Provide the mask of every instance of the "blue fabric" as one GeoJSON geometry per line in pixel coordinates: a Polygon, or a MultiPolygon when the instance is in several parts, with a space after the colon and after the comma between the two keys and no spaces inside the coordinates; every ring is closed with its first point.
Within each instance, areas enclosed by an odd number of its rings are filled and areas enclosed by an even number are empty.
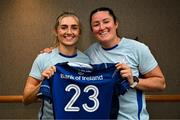
{"type": "Polygon", "coordinates": [[[137,95],[138,107],[138,120],[141,120],[140,115],[140,114],[142,110],[142,104],[143,106],[142,97],[142,91],[138,90],[135,91],[137,91],[137,95]]]}
{"type": "Polygon", "coordinates": [[[66,63],[60,63],[55,65],[57,69],[56,72],[51,79],[44,79],[40,88],[39,95],[45,99],[52,101],[54,113],[54,118],[57,119],[109,119],[112,113],[112,105],[114,104],[112,100],[114,94],[118,95],[123,94],[129,89],[129,85],[127,80],[123,80],[119,74],[119,71],[117,71],[114,63],[98,64],[92,65],[93,69],[87,69],[83,67],[74,67],[70,66],[66,63]],[[50,86],[49,89],[50,92],[47,92],[47,86],[50,86]]]}

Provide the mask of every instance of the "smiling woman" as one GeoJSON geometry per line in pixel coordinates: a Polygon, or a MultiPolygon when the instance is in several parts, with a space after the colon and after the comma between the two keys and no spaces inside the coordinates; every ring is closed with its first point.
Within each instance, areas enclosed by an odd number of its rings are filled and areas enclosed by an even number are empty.
{"type": "Polygon", "coordinates": [[[63,48],[69,46],[76,46],[76,44],[80,35],[80,24],[79,20],[75,14],[73,16],[73,14],[70,16],[66,15],[60,16],[58,18],[55,25],[55,29],[56,41],[56,45],[60,46],[58,47],[64,47],[62,48],[60,49],[63,50],[65,49],[63,48]]]}
{"type": "Polygon", "coordinates": [[[117,32],[118,26],[118,22],[113,11],[107,7],[99,7],[91,12],[90,19],[91,31],[98,41],[89,47],[85,52],[89,57],[91,61],[91,64],[106,63],[117,63],[116,66],[119,71],[119,74],[125,79],[127,79],[132,89],[128,90],[127,94],[123,96],[117,96],[116,102],[114,99],[115,106],[118,106],[118,110],[116,109],[115,113],[117,113],[117,120],[124,120],[126,119],[131,120],[138,119],[149,120],[149,114],[146,108],[145,94],[143,93],[146,91],[161,91],[165,89],[166,85],[165,79],[163,74],[156,60],[152,54],[148,46],[145,45],[145,44],[135,40],[119,36],[117,32]],[[120,59],[116,59],[120,57],[124,57],[126,61],[124,64],[120,59]],[[141,78],[140,76],[144,76],[141,78]]]}
{"type": "MultiPolygon", "coordinates": [[[[80,35],[80,22],[77,16],[73,13],[68,12],[64,12],[57,18],[54,31],[55,31],[56,41],[56,48],[54,48],[50,54],[43,53],[43,54],[38,55],[33,64],[28,78],[24,89],[23,98],[23,103],[25,104],[29,104],[37,101],[37,94],[39,90],[39,88],[44,77],[41,73],[52,66],[58,63],[67,62],[80,62],[89,63],[89,58],[84,54],[80,51],[78,50],[76,45],[80,35]]],[[[41,109],[39,112],[39,118],[42,119],[54,119],[53,113],[52,104],[48,102],[43,100],[41,109]]],[[[48,73],[46,74],[50,74],[52,73],[48,73]]]]}

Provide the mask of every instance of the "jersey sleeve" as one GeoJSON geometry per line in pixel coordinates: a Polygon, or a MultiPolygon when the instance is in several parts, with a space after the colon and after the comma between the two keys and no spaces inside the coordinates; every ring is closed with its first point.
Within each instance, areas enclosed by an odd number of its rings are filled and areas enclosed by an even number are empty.
{"type": "MultiPolygon", "coordinates": [[[[44,79],[40,87],[39,91],[37,95],[39,98],[44,99],[50,102],[51,102],[52,98],[50,87],[50,79],[44,79]]],[[[50,78],[53,79],[53,77],[50,78]]]]}

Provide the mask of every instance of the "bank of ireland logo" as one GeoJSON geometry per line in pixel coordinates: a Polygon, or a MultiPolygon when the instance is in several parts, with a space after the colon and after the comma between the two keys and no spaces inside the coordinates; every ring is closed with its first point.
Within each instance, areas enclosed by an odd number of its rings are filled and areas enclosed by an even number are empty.
{"type": "Polygon", "coordinates": [[[80,75],[84,75],[84,73],[80,70],[78,70],[78,74],[80,75]]]}

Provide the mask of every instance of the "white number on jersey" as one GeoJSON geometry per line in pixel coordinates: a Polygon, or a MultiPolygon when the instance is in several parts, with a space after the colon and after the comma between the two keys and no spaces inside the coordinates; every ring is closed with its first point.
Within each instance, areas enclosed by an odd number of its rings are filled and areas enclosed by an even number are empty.
{"type": "MultiPolygon", "coordinates": [[[[99,94],[99,91],[97,87],[93,85],[89,85],[85,87],[83,91],[83,92],[87,92],[86,93],[90,91],[91,90],[93,91],[93,95],[91,95],[87,98],[90,98],[88,99],[94,102],[94,106],[90,107],[86,104],[88,103],[85,103],[82,105],[85,111],[86,110],[88,112],[92,112],[96,111],[99,107],[99,100],[97,98],[99,94]]],[[[75,90],[75,94],[73,96],[67,104],[64,109],[65,111],[69,111],[76,112],[80,111],[80,108],[76,106],[77,107],[73,107],[73,105],[76,101],[80,95],[81,93],[81,89],[79,88],[80,87],[74,84],[69,84],[65,89],[65,91],[70,92],[72,88],[73,89],[75,90]]]]}

